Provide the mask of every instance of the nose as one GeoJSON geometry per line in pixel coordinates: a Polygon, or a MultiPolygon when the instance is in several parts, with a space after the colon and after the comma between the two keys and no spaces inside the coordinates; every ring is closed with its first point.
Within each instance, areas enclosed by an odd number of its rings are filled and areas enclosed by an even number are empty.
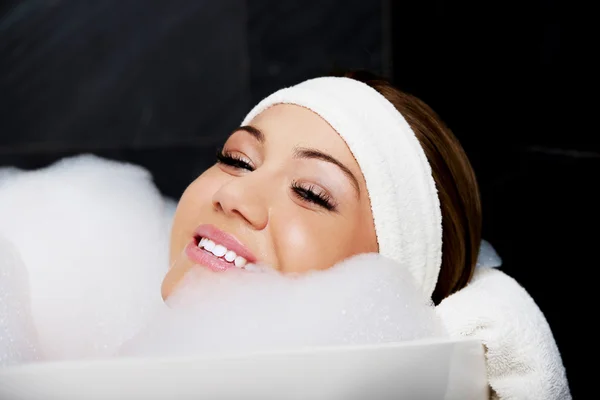
{"type": "Polygon", "coordinates": [[[266,192],[258,180],[252,177],[254,173],[241,177],[235,177],[225,183],[217,190],[213,196],[213,204],[216,210],[232,218],[239,218],[252,227],[257,230],[262,230],[267,226],[269,215],[269,208],[266,199],[266,192]]]}

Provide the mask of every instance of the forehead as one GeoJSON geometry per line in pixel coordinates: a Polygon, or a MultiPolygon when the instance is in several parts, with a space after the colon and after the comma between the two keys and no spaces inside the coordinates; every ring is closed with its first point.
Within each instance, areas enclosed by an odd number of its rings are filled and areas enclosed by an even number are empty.
{"type": "Polygon", "coordinates": [[[335,130],[323,119],[311,110],[300,106],[288,104],[281,104],[270,107],[252,120],[251,124],[263,132],[269,145],[283,149],[287,147],[291,149],[295,147],[310,147],[326,152],[344,163],[354,172],[360,172],[360,169],[347,145],[335,130]]]}

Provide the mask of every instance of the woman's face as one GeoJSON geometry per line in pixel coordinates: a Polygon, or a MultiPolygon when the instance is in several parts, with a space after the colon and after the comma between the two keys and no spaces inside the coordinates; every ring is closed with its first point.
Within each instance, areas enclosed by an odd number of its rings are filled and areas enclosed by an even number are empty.
{"type": "Polygon", "coordinates": [[[271,107],[253,119],[248,127],[243,127],[233,132],[226,142],[217,163],[189,185],[179,201],[171,233],[170,250],[171,268],[162,284],[162,296],[166,299],[191,265],[201,264],[214,270],[232,268],[243,263],[245,259],[250,264],[265,264],[283,273],[298,273],[329,268],[341,260],[357,254],[378,251],[376,237],[365,182],[358,164],[342,139],[324,120],[310,110],[298,106],[281,104],[271,107]],[[230,253],[220,257],[196,246],[203,236],[229,249],[230,253]],[[190,263],[175,263],[183,257],[190,263]]]}

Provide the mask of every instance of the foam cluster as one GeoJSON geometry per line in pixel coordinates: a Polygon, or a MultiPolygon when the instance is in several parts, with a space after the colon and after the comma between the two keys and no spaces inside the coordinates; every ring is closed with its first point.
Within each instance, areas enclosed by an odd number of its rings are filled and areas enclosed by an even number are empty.
{"type": "Polygon", "coordinates": [[[178,356],[228,354],[315,346],[372,344],[444,336],[433,306],[416,287],[405,267],[374,254],[357,256],[326,270],[295,276],[234,270],[217,274],[201,267],[194,268],[166,304],[162,300],[159,287],[168,267],[168,236],[176,203],[163,197],[155,186],[149,173],[140,167],[89,156],[81,156],[63,160],[45,168],[33,171],[3,170],[0,176],[0,235],[6,239],[0,246],[0,364],[8,365],[39,360],[66,360],[129,356],[178,356]]]}
{"type": "Polygon", "coordinates": [[[39,346],[37,342],[37,332],[33,323],[31,314],[29,286],[27,273],[21,260],[11,243],[0,236],[0,366],[7,366],[40,360],[39,346]]]}
{"type": "Polygon", "coordinates": [[[315,347],[372,344],[438,337],[445,335],[432,305],[417,288],[407,270],[396,263],[374,254],[357,256],[343,262],[330,269],[296,276],[286,276],[276,273],[252,273],[236,270],[215,273],[202,268],[192,269],[178,289],[168,300],[167,304],[137,336],[123,346],[120,354],[127,356],[157,356],[224,355],[315,347]]]}
{"type": "MultiPolygon", "coordinates": [[[[13,244],[21,259],[28,276],[30,315],[37,332],[39,349],[45,359],[56,360],[91,358],[112,356],[120,345],[136,333],[148,320],[161,300],[159,287],[168,265],[168,233],[166,212],[172,209],[172,204],[165,201],[156,188],[149,173],[140,167],[85,155],[62,160],[46,168],[30,171],[5,170],[0,186],[0,234],[13,244]]],[[[25,293],[3,278],[2,293],[25,293]]],[[[10,306],[0,317],[13,319],[15,312],[10,306]]]]}

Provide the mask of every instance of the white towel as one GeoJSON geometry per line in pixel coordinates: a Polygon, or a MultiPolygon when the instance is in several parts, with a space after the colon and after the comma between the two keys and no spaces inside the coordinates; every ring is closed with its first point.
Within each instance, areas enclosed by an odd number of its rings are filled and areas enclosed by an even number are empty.
{"type": "Polygon", "coordinates": [[[543,314],[528,293],[512,278],[496,268],[478,268],[468,286],[448,297],[437,306],[437,310],[451,336],[458,337],[473,337],[482,341],[486,349],[488,382],[491,388],[491,398],[500,400],[519,399],[562,400],[571,398],[565,371],[560,354],[549,326],[543,314]]]}

